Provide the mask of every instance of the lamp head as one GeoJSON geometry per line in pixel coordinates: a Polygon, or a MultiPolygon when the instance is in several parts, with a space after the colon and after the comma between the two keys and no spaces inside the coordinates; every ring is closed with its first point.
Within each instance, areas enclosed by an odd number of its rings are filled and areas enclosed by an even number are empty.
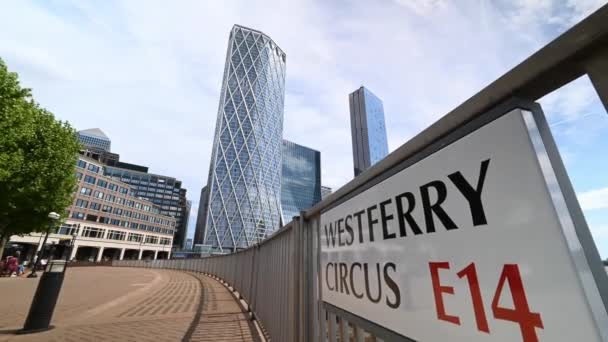
{"type": "Polygon", "coordinates": [[[58,220],[60,217],[60,215],[54,212],[52,212],[48,214],[48,218],[54,220],[58,220]]]}

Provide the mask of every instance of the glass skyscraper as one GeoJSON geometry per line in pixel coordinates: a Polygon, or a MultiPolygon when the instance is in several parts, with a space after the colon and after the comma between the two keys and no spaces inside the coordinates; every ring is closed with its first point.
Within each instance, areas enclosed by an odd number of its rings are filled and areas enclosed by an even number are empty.
{"type": "Polygon", "coordinates": [[[207,217],[208,201],[207,190],[207,186],[204,186],[201,190],[199,205],[196,224],[195,229],[193,243],[194,246],[203,244],[206,236],[205,230],[207,217]]]}
{"type": "Polygon", "coordinates": [[[283,223],[287,223],[291,221],[294,216],[299,216],[300,211],[307,209],[313,206],[321,200],[321,181],[320,152],[283,139],[283,155],[281,200],[283,215],[283,223]]]}
{"type": "Polygon", "coordinates": [[[385,157],[388,153],[388,147],[383,105],[382,101],[370,91],[363,86],[349,95],[353,155],[354,169],[355,176],[357,176],[366,169],[385,157]]]}
{"type": "Polygon", "coordinates": [[[280,204],[284,94],[286,55],[268,36],[257,30],[235,25],[230,34],[224,72],[208,181],[208,202],[205,243],[220,251],[244,248],[264,238],[270,233],[279,228],[281,215],[280,204]]]}

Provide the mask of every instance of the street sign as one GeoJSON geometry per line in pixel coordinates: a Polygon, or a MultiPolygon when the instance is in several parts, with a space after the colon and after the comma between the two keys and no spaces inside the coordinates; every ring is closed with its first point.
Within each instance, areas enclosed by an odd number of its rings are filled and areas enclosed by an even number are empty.
{"type": "Polygon", "coordinates": [[[575,225],[560,185],[550,153],[554,153],[539,131],[539,114],[517,109],[499,117],[353,197],[322,213],[320,226],[322,293],[323,302],[415,341],[608,341],[608,316],[594,275],[585,257],[584,246],[577,234],[577,229],[588,229],[575,225]]]}

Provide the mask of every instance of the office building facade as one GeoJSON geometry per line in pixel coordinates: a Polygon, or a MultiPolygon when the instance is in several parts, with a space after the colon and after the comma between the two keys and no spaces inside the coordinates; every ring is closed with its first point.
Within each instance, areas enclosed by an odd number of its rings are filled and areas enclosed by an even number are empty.
{"type": "Polygon", "coordinates": [[[230,34],[225,65],[208,181],[208,202],[205,243],[220,251],[244,248],[264,238],[279,227],[281,219],[280,201],[285,68],[287,56],[270,37],[259,31],[235,25],[230,34]]]}
{"type": "MultiPolygon", "coordinates": [[[[43,258],[48,258],[51,254],[55,257],[61,257],[70,250],[67,247],[70,241],[75,237],[75,246],[71,251],[70,259],[86,261],[97,261],[115,259],[167,259],[170,255],[176,224],[175,218],[161,214],[160,208],[151,202],[137,197],[135,190],[126,183],[104,176],[105,165],[96,160],[80,156],[75,169],[78,185],[73,197],[73,203],[66,210],[66,221],[55,231],[50,233],[48,243],[51,247],[46,249],[43,258]]],[[[36,250],[41,248],[41,237],[44,233],[32,233],[22,236],[12,236],[11,243],[20,244],[24,247],[29,247],[24,257],[30,258],[36,250]]]]}
{"type": "Polygon", "coordinates": [[[349,101],[351,125],[354,173],[355,177],[374,164],[388,155],[388,147],[383,105],[382,101],[370,91],[363,86],[349,95],[349,101]]]}
{"type": "Polygon", "coordinates": [[[129,163],[121,162],[118,154],[110,152],[111,141],[98,127],[77,132],[82,147],[80,153],[84,157],[91,158],[103,164],[104,175],[130,185],[134,190],[137,197],[150,201],[159,207],[162,215],[172,216],[176,219],[175,237],[171,241],[176,248],[183,248],[187,233],[189,207],[186,198],[186,189],[182,189],[182,182],[172,177],[148,173],[148,167],[129,163]]]}
{"type": "Polygon", "coordinates": [[[176,225],[175,234],[173,240],[173,246],[177,248],[183,248],[187,232],[188,216],[187,218],[188,208],[186,194],[186,189],[182,188],[182,182],[172,177],[148,173],[148,167],[124,163],[119,163],[118,166],[105,165],[104,169],[105,175],[114,179],[130,185],[133,188],[135,196],[151,202],[160,208],[160,213],[167,216],[174,217],[176,221],[176,225]]]}
{"type": "Polygon", "coordinates": [[[299,216],[300,212],[313,206],[321,200],[321,159],[320,152],[283,139],[282,185],[281,192],[281,199],[283,218],[283,224],[290,222],[294,216],[299,216]]]}

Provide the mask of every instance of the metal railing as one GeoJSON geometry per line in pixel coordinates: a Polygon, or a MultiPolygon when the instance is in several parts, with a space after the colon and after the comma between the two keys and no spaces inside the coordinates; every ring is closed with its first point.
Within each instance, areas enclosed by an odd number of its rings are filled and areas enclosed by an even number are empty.
{"type": "MultiPolygon", "coordinates": [[[[535,101],[559,88],[584,75],[588,75],[604,106],[608,110],[608,6],[605,6],[550,43],[399,148],[384,159],[310,209],[266,240],[246,250],[232,254],[193,260],[115,261],[113,266],[128,266],[176,269],[207,273],[220,278],[238,291],[249,307],[255,318],[259,320],[269,338],[275,341],[375,341],[386,340],[403,341],[404,339],[380,327],[367,324],[357,317],[335,309],[327,310],[321,299],[320,284],[319,222],[321,213],[375,184],[420,152],[460,127],[514,97],[529,101],[535,101]]],[[[596,249],[585,252],[596,256],[596,249]]]]}

